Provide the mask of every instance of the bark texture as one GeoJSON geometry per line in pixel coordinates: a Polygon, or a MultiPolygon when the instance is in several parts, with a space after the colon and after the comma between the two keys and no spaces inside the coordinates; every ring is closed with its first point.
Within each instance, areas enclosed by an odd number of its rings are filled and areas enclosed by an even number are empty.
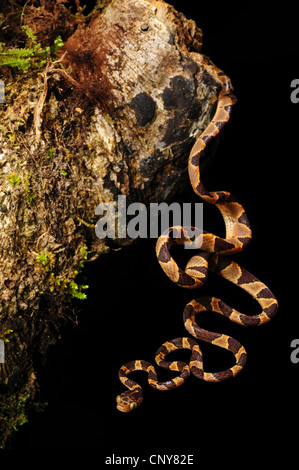
{"type": "MultiPolygon", "coordinates": [[[[41,68],[30,67],[26,72],[6,67],[0,68],[5,86],[6,102],[0,105],[0,339],[10,341],[5,343],[5,363],[0,365],[0,433],[3,446],[12,431],[26,420],[26,409],[33,400],[37,386],[34,357],[45,355],[49,343],[57,337],[62,323],[72,318],[72,298],[83,296],[84,290],[76,280],[85,263],[109,251],[109,243],[96,237],[94,228],[97,220],[95,209],[100,202],[115,202],[118,195],[127,195],[128,203],[136,201],[146,203],[170,200],[185,182],[188,153],[197,136],[206,128],[213,114],[220,86],[213,74],[213,64],[201,54],[201,31],[192,20],[187,19],[161,0],[113,0],[106,2],[103,10],[96,7],[88,17],[71,15],[64,3],[52,1],[46,5],[28,7],[23,10],[22,22],[34,32],[42,47],[50,44],[59,33],[65,43],[58,58],[50,60],[41,68]],[[56,12],[52,27],[47,29],[45,19],[56,12]]],[[[9,36],[10,19],[3,10],[4,27],[0,39],[11,46],[20,47],[17,41],[24,34],[20,28],[9,36]]]]}

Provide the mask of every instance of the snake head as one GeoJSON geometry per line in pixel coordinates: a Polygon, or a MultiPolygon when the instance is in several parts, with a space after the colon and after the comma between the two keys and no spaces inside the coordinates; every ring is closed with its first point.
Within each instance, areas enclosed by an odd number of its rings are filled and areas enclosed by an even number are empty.
{"type": "Polygon", "coordinates": [[[126,413],[131,411],[140,406],[143,400],[142,394],[139,390],[138,392],[129,390],[129,391],[124,392],[116,397],[117,407],[118,410],[126,413]]]}

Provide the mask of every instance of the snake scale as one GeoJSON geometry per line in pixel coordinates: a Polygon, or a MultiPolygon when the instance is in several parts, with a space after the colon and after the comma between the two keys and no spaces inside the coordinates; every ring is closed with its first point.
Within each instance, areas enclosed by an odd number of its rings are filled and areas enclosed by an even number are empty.
{"type": "Polygon", "coordinates": [[[186,337],[177,338],[166,342],[156,351],[155,360],[160,367],[179,372],[177,376],[167,381],[159,382],[155,368],[151,363],[141,360],[136,360],[123,365],[119,371],[119,380],[129,389],[116,397],[118,411],[128,412],[138,407],[143,401],[142,390],[139,384],[127,377],[133,371],[142,370],[148,373],[148,382],[154,388],[160,390],[169,390],[177,388],[184,383],[191,373],[200,379],[211,382],[220,382],[235,376],[243,369],[247,359],[246,350],[238,341],[228,335],[211,332],[200,328],[194,319],[197,314],[204,311],[216,312],[241,325],[254,326],[266,323],[277,313],[278,302],[269,288],[257,278],[226,256],[242,251],[251,240],[251,231],[248,219],[243,208],[229,192],[225,191],[208,192],[201,179],[200,170],[200,158],[206,146],[219,132],[229,119],[232,107],[236,100],[233,94],[230,79],[219,69],[213,67],[213,74],[221,86],[214,117],[196,141],[191,150],[188,161],[189,178],[194,191],[202,200],[214,205],[219,209],[225,223],[226,237],[222,238],[194,227],[172,227],[160,236],[156,244],[156,254],[161,267],[169,278],[179,286],[187,288],[196,288],[203,285],[210,270],[249,293],[259,304],[262,311],[256,315],[245,315],[232,308],[216,297],[203,297],[189,302],[182,313],[185,329],[195,338],[223,348],[231,352],[235,358],[235,365],[221,372],[208,372],[204,370],[201,350],[195,339],[186,337]],[[174,243],[183,244],[187,242],[195,243],[201,250],[200,254],[193,256],[187,264],[185,270],[181,269],[170,254],[170,248],[174,243]],[[180,349],[190,349],[191,355],[189,363],[178,361],[167,362],[165,358],[171,352],[180,349]]]}

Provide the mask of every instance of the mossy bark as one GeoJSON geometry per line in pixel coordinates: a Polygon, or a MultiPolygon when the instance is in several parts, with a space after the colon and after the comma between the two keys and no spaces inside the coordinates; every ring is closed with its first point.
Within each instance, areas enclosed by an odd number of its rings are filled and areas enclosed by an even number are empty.
{"type": "Polygon", "coordinates": [[[26,409],[34,399],[37,384],[35,359],[46,355],[48,345],[59,336],[60,325],[73,319],[72,298],[84,293],[77,281],[77,276],[87,262],[110,251],[108,240],[97,238],[94,227],[97,221],[94,208],[101,202],[115,202],[118,195],[127,195],[128,203],[136,201],[146,204],[168,200],[185,184],[188,152],[197,137],[211,120],[220,86],[212,71],[211,62],[201,54],[201,32],[194,22],[177,13],[172,6],[159,0],[113,0],[99,3],[87,17],[80,9],[76,13],[64,3],[52,1],[29,7],[28,2],[7,1],[2,10],[0,40],[7,47],[27,47],[21,24],[30,27],[42,47],[51,46],[59,34],[65,43],[57,58],[49,58],[47,64],[40,69],[35,62],[27,71],[1,66],[1,77],[5,84],[5,103],[0,104],[0,273],[0,338],[8,340],[5,344],[5,363],[0,365],[0,440],[3,446],[12,432],[26,420],[26,409]]]}

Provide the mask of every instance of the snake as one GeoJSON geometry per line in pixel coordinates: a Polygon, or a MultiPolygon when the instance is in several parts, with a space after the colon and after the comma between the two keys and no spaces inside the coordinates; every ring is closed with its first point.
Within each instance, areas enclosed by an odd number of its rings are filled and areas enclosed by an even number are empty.
{"type": "Polygon", "coordinates": [[[248,218],[243,207],[232,194],[226,191],[208,191],[202,181],[200,171],[200,160],[207,145],[220,131],[230,118],[232,107],[236,101],[230,79],[223,71],[214,66],[211,72],[221,87],[214,116],[207,127],[196,140],[190,152],[188,160],[188,170],[190,182],[195,193],[204,201],[217,207],[223,218],[225,226],[225,239],[196,227],[174,226],[165,231],[158,239],[156,245],[156,255],[159,263],[166,275],[180,287],[191,289],[200,287],[206,282],[209,271],[213,272],[247,292],[257,301],[261,308],[261,312],[255,315],[247,315],[231,307],[220,299],[206,296],[191,300],[186,306],[183,312],[184,327],[192,337],[182,337],[167,341],[156,351],[155,360],[157,366],[180,373],[168,381],[159,381],[155,367],[149,362],[142,360],[131,361],[119,368],[119,380],[128,389],[116,397],[118,411],[127,413],[139,407],[143,400],[143,393],[140,385],[127,376],[132,372],[142,370],[148,374],[148,382],[151,387],[164,391],[175,389],[183,384],[191,374],[202,380],[210,382],[221,382],[237,375],[245,366],[247,359],[247,353],[243,345],[229,335],[208,331],[200,327],[196,321],[196,316],[202,312],[215,312],[242,326],[258,326],[270,321],[278,310],[278,302],[271,290],[256,277],[227,256],[242,251],[249,243],[252,237],[252,233],[248,218]],[[224,371],[208,372],[204,370],[203,357],[198,340],[210,343],[231,352],[235,359],[234,365],[224,371]],[[191,258],[184,269],[180,268],[170,252],[171,247],[176,244],[181,244],[191,243],[201,252],[191,258]],[[181,361],[166,361],[167,354],[180,349],[190,349],[190,359],[188,363],[181,361]]]}

